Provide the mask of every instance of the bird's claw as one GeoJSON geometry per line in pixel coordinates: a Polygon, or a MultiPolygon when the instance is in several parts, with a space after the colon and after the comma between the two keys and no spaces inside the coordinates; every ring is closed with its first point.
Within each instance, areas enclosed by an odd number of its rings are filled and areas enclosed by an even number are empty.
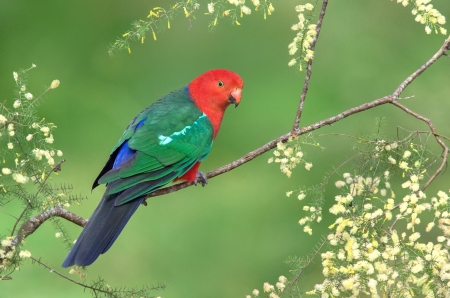
{"type": "Polygon", "coordinates": [[[208,180],[206,176],[203,172],[199,171],[198,171],[196,175],[196,180],[195,178],[194,183],[197,187],[198,182],[199,184],[200,182],[203,187],[208,183],[208,180]]]}

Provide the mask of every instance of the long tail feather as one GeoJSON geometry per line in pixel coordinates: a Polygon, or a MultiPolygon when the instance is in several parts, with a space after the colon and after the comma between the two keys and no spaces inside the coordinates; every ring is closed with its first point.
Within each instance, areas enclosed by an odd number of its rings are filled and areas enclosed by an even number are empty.
{"type": "Polygon", "coordinates": [[[66,258],[62,266],[65,268],[74,265],[83,266],[87,266],[91,264],[97,259],[99,255],[105,253],[111,246],[117,238],[130,218],[145,198],[144,197],[136,199],[119,206],[115,206],[115,199],[121,193],[110,195],[105,195],[93,214],[66,258]]]}

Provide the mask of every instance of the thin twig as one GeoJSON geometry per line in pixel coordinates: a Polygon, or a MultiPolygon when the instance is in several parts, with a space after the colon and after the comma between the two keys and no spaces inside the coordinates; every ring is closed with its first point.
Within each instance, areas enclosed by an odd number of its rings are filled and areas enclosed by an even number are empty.
{"type": "MultiPolygon", "coordinates": [[[[415,130],[411,131],[407,129],[400,126],[397,126],[397,128],[399,128],[410,133],[410,135],[414,133],[421,134],[430,134],[430,132],[429,131],[419,130],[415,130]]],[[[450,137],[448,137],[444,135],[436,133],[432,135],[436,135],[438,136],[442,139],[444,139],[450,141],[450,137]]],[[[409,137],[404,138],[406,139],[409,137]]],[[[398,136],[398,133],[397,134],[398,136]]]]}
{"type": "Polygon", "coordinates": [[[327,175],[326,179],[320,186],[320,188],[324,188],[328,183],[329,179],[342,167],[353,159],[359,156],[359,154],[355,154],[343,162],[338,166],[329,174],[327,175]]]}
{"type": "Polygon", "coordinates": [[[292,285],[296,284],[299,278],[300,278],[304,271],[321,250],[323,246],[327,243],[327,238],[325,237],[320,245],[315,252],[309,259],[307,263],[302,267],[300,271],[294,278],[290,284],[292,285]]]}
{"type": "Polygon", "coordinates": [[[445,54],[446,51],[449,50],[450,42],[450,37],[446,39],[444,43],[435,55],[432,56],[428,61],[412,74],[402,82],[392,95],[393,99],[396,100],[398,99],[400,95],[407,86],[422,73],[427,69],[438,59],[445,54]]]}
{"type": "MultiPolygon", "coordinates": [[[[401,214],[398,214],[396,217],[396,218],[392,224],[389,230],[390,234],[394,233],[393,232],[393,229],[394,227],[401,217],[401,214]]],[[[391,210],[390,211],[397,209],[402,204],[407,204],[404,202],[402,202],[400,203],[391,210]]]]}
{"type": "Polygon", "coordinates": [[[17,226],[21,220],[21,219],[24,215],[30,206],[30,205],[31,204],[27,203],[23,210],[19,216],[20,217],[17,217],[12,229],[11,232],[10,236],[13,236],[15,232],[15,230],[17,227],[17,226]]]}
{"type": "MultiPolygon", "coordinates": [[[[299,105],[294,123],[292,130],[293,137],[295,135],[295,131],[298,129],[303,109],[304,104],[309,87],[309,84],[312,73],[312,64],[314,59],[310,59],[308,62],[304,85],[302,93],[300,99],[299,105]]],[[[310,46],[310,50],[314,51],[320,32],[325,14],[328,2],[328,0],[324,0],[322,6],[321,10],[316,26],[316,34],[310,46]]]]}
{"type": "Polygon", "coordinates": [[[93,291],[95,295],[96,293],[97,292],[104,293],[109,295],[113,294],[111,292],[90,286],[72,279],[65,275],[57,271],[41,261],[40,260],[33,257],[30,257],[32,260],[33,261],[46,268],[50,270],[51,273],[54,273],[59,276],[67,280],[84,288],[93,291]]]}
{"type": "Polygon", "coordinates": [[[55,270],[49,266],[38,259],[34,258],[35,257],[30,257],[31,260],[46,268],[50,270],[51,273],[54,273],[59,276],[69,281],[86,288],[91,288],[86,285],[70,278],[55,270]]]}
{"type": "Polygon", "coordinates": [[[424,185],[421,190],[424,191],[440,173],[441,173],[447,162],[448,152],[449,154],[449,148],[441,139],[430,119],[426,118],[419,114],[409,109],[403,105],[397,102],[393,102],[393,104],[401,109],[405,112],[426,123],[429,127],[436,140],[437,143],[442,147],[443,151],[443,157],[441,165],[439,167],[424,185]]]}

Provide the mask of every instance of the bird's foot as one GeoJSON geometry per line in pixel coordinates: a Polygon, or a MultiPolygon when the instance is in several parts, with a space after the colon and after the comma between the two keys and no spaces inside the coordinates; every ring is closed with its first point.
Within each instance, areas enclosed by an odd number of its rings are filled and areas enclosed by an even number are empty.
{"type": "Polygon", "coordinates": [[[195,186],[196,185],[200,182],[203,187],[208,183],[208,180],[206,176],[203,172],[199,171],[197,171],[196,178],[194,181],[195,186]]]}

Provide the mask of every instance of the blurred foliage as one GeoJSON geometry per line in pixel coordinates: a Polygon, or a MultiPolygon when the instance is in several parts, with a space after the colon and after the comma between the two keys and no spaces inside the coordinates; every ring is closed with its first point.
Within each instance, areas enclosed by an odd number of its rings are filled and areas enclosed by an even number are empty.
{"type": "MultiPolygon", "coordinates": [[[[202,166],[202,170],[207,171],[234,160],[289,130],[294,119],[304,76],[287,67],[287,46],[292,40],[291,27],[299,14],[292,8],[304,2],[288,0],[278,5],[270,18],[246,18],[242,26],[222,25],[212,33],[208,32],[208,19],[199,17],[195,20],[176,19],[169,30],[142,45],[136,44],[131,55],[121,51],[111,59],[108,54],[108,46],[137,19],[155,6],[164,6],[168,1],[88,1],[66,2],[47,0],[37,2],[5,0],[0,11],[0,66],[0,101],[12,105],[14,98],[13,70],[35,63],[38,67],[28,87],[39,91],[56,77],[62,85],[46,97],[38,109],[49,121],[58,124],[55,138],[67,161],[57,182],[71,181],[77,193],[90,198],[81,206],[70,210],[84,217],[90,216],[102,194],[101,190],[90,193],[91,184],[107,159],[110,150],[134,115],[165,94],[186,84],[197,75],[211,68],[228,68],[240,74],[246,83],[240,108],[228,111],[212,153],[202,166]]],[[[332,221],[324,217],[310,237],[298,223],[303,205],[295,198],[286,198],[285,191],[322,181],[324,174],[352,156],[352,139],[329,136],[319,140],[325,151],[313,150],[305,155],[314,165],[310,172],[294,171],[289,179],[267,164],[268,154],[213,180],[204,188],[194,187],[172,194],[150,199],[148,207],[141,207],[110,251],[89,267],[88,278],[95,279],[99,274],[115,286],[167,283],[168,287],[161,295],[165,297],[241,297],[280,275],[288,275],[289,266],[283,263],[290,255],[306,255],[319,244],[332,221]]],[[[442,44],[443,36],[424,34],[422,25],[413,22],[409,11],[392,1],[347,0],[345,4],[331,0],[315,52],[314,71],[301,124],[306,125],[367,101],[392,93],[399,83],[428,59],[442,44]]],[[[437,129],[443,135],[450,135],[447,118],[450,89],[448,82],[449,59],[441,59],[409,87],[402,96],[416,96],[404,102],[408,107],[432,118],[437,129]]],[[[44,274],[42,267],[25,264],[14,278],[1,284],[2,297],[90,297],[89,293],[51,274],[44,274]]],[[[320,130],[322,134],[341,133],[356,135],[371,131],[376,117],[386,117],[386,133],[392,138],[396,137],[398,125],[411,130],[428,128],[391,106],[382,106],[320,130]]],[[[41,256],[50,267],[59,268],[67,252],[65,245],[57,240],[52,225],[43,225],[37,234],[27,238],[27,246],[34,256],[41,256]]],[[[0,213],[1,226],[10,227],[21,208],[17,204],[0,213]]],[[[319,264],[313,264],[304,276],[300,290],[307,290],[320,273],[319,264]]],[[[450,16],[448,0],[433,0],[443,15],[450,16]]],[[[80,228],[70,225],[68,229],[74,238],[79,234],[80,228]]],[[[325,208],[330,208],[334,201],[325,194],[325,208]]],[[[448,181],[444,176],[436,180],[438,185],[448,181]]]]}

